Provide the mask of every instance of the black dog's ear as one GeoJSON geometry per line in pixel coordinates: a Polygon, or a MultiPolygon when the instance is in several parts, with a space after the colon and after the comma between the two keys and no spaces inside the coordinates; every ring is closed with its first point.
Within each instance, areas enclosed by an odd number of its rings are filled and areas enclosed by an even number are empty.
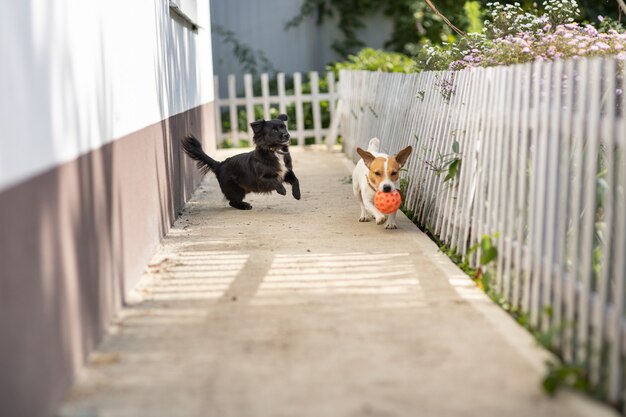
{"type": "Polygon", "coordinates": [[[277,118],[282,121],[284,122],[288,121],[288,116],[285,114],[279,114],[277,118]]]}
{"type": "Polygon", "coordinates": [[[251,128],[252,127],[254,134],[255,135],[256,135],[260,134],[265,125],[266,121],[264,120],[261,120],[257,121],[250,123],[251,128]]]}

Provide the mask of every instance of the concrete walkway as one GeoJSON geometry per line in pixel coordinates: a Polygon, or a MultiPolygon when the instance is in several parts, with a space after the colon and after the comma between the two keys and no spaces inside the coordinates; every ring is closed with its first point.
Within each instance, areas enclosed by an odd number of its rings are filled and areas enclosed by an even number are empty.
{"type": "Polygon", "coordinates": [[[253,211],[237,211],[224,204],[213,176],[208,176],[148,267],[142,285],[134,292],[133,301],[112,325],[110,334],[94,354],[58,415],[65,417],[206,417],[477,416],[536,417],[543,416],[614,416],[614,412],[572,393],[564,392],[551,399],[540,388],[546,353],[537,347],[532,338],[479,290],[406,217],[399,215],[399,230],[388,231],[372,223],[358,223],[359,209],[347,180],[353,165],[340,154],[314,150],[294,150],[294,166],[302,184],[303,200],[275,195],[250,197],[253,211]]]}

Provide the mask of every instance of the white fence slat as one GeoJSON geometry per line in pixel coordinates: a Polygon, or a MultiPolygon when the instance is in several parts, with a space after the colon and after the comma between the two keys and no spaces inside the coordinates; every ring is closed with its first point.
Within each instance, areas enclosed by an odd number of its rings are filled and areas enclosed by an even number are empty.
{"type": "Polygon", "coordinates": [[[546,177],[548,146],[548,124],[551,77],[550,69],[552,66],[542,62],[537,62],[538,76],[537,82],[539,86],[538,109],[539,113],[536,142],[536,155],[533,173],[535,180],[533,189],[534,203],[531,214],[534,218],[534,239],[531,250],[533,259],[531,273],[532,296],[531,309],[531,324],[536,327],[545,322],[545,312],[543,302],[543,293],[550,290],[542,284],[543,274],[543,267],[546,233],[548,222],[544,208],[546,204],[546,177]]]}
{"type": "Polygon", "coordinates": [[[269,95],[270,97],[269,86],[269,77],[267,73],[263,73],[261,76],[262,101],[263,108],[264,120],[271,120],[270,109],[270,102],[269,95]]]}
{"type": "Polygon", "coordinates": [[[435,89],[434,84],[438,75],[434,72],[430,77],[430,83],[427,87],[429,91],[429,105],[426,111],[426,128],[423,139],[424,149],[424,163],[427,164],[421,187],[422,199],[420,210],[421,223],[427,228],[431,227],[429,223],[429,213],[434,204],[433,197],[430,191],[431,184],[436,175],[434,170],[437,164],[437,144],[435,136],[434,136],[438,126],[437,122],[443,118],[433,118],[431,113],[434,108],[440,108],[442,104],[440,95],[435,89]]]}
{"type": "MultiPolygon", "coordinates": [[[[452,138],[453,143],[457,142],[459,150],[459,155],[451,155],[455,157],[462,155],[462,148],[465,137],[465,125],[469,111],[467,103],[470,96],[471,84],[466,81],[466,73],[459,73],[457,77],[460,88],[459,98],[456,102],[457,108],[455,114],[455,120],[452,138]]],[[[458,174],[450,180],[449,185],[446,190],[446,202],[444,206],[446,210],[442,212],[442,239],[449,245],[451,249],[454,249],[452,241],[453,230],[455,226],[457,211],[457,202],[459,198],[459,177],[458,174]]],[[[459,175],[462,170],[458,170],[459,175]]]]}
{"type": "Polygon", "coordinates": [[[481,68],[477,70],[472,91],[472,101],[471,108],[480,110],[472,115],[468,129],[467,137],[468,145],[463,155],[463,159],[461,177],[460,192],[463,193],[460,217],[460,228],[456,245],[458,253],[463,254],[467,253],[473,242],[470,241],[473,209],[475,200],[478,164],[479,149],[481,134],[482,113],[480,111],[483,107],[487,99],[486,91],[487,85],[485,81],[487,74],[486,70],[481,68]]]}
{"type": "Polygon", "coordinates": [[[539,177],[536,168],[538,164],[539,134],[539,116],[541,101],[541,76],[542,62],[535,62],[532,66],[533,71],[532,76],[532,104],[530,108],[530,116],[529,123],[531,140],[530,151],[530,176],[529,201],[527,213],[529,222],[528,244],[527,248],[529,254],[524,261],[524,282],[523,309],[529,312],[531,324],[536,325],[539,318],[537,308],[537,304],[538,297],[536,285],[534,285],[537,278],[533,269],[537,245],[538,219],[536,215],[536,208],[538,204],[537,186],[537,182],[544,179],[539,177]]]}
{"type": "MultiPolygon", "coordinates": [[[[476,215],[477,222],[476,233],[473,243],[479,243],[485,235],[489,233],[486,219],[487,219],[488,204],[489,180],[492,173],[490,167],[491,162],[493,127],[495,120],[493,116],[495,110],[496,92],[496,84],[494,68],[487,68],[488,82],[487,81],[488,92],[488,99],[486,103],[486,111],[483,118],[482,136],[479,141],[479,180],[477,184],[477,191],[475,195],[476,203],[478,207],[476,215]]],[[[480,264],[480,257],[482,254],[481,246],[478,246],[478,250],[476,250],[477,266],[480,264]]]]}
{"type": "Polygon", "coordinates": [[[336,110],[336,105],[335,100],[331,97],[334,97],[336,93],[335,78],[334,72],[330,71],[327,74],[328,92],[331,98],[330,100],[329,101],[330,120],[332,121],[335,120],[336,110]]]}
{"type": "Polygon", "coordinates": [[[310,73],[311,92],[312,98],[312,102],[313,120],[315,143],[317,144],[321,143],[321,116],[319,96],[319,76],[317,72],[314,71],[310,73]]]}
{"type": "MultiPolygon", "coordinates": [[[[412,154],[404,168],[406,171],[401,171],[401,175],[403,179],[407,180],[408,184],[407,185],[406,194],[409,194],[413,188],[413,178],[415,178],[413,172],[415,172],[418,164],[417,164],[415,156],[417,152],[417,142],[415,137],[415,133],[419,124],[419,118],[415,115],[418,111],[421,102],[418,97],[423,79],[416,74],[413,74],[408,78],[410,82],[411,88],[407,98],[407,103],[410,103],[407,107],[407,128],[404,146],[412,145],[412,154]]],[[[405,198],[405,205],[406,203],[406,196],[405,198]]]]}
{"type": "Polygon", "coordinates": [[[593,326],[592,341],[591,370],[590,379],[593,384],[597,384],[600,380],[603,357],[602,350],[606,334],[606,315],[607,298],[609,290],[611,246],[613,228],[605,226],[613,224],[613,194],[615,163],[614,165],[615,147],[612,133],[615,110],[615,79],[616,69],[614,60],[602,60],[602,67],[603,91],[600,91],[604,108],[597,115],[604,115],[602,122],[602,138],[606,138],[603,149],[600,149],[598,159],[600,163],[598,170],[604,174],[604,180],[605,188],[598,191],[599,197],[602,201],[603,227],[596,223],[596,227],[601,229],[596,232],[601,238],[601,250],[602,256],[599,267],[594,269],[598,271],[596,290],[597,294],[595,308],[591,313],[591,321],[593,326]]]}
{"type": "Polygon", "coordinates": [[[428,165],[432,158],[433,147],[431,145],[432,140],[429,136],[432,131],[433,118],[429,117],[430,110],[435,107],[436,93],[432,88],[435,72],[429,72],[424,75],[425,82],[424,89],[424,95],[426,103],[422,108],[421,118],[422,122],[421,127],[417,133],[420,145],[418,154],[416,155],[423,167],[422,175],[419,176],[419,185],[417,188],[415,212],[419,222],[423,225],[425,222],[422,209],[428,202],[428,196],[425,189],[426,181],[429,179],[432,168],[428,165]]]}
{"type": "Polygon", "coordinates": [[[540,154],[538,172],[538,178],[543,178],[538,185],[539,204],[537,208],[536,214],[541,220],[537,235],[539,243],[535,257],[536,272],[537,278],[535,282],[538,292],[538,314],[542,331],[548,331],[551,319],[550,314],[552,291],[552,242],[554,223],[553,219],[555,186],[553,184],[556,178],[556,140],[550,140],[552,132],[558,138],[558,129],[554,132],[556,121],[554,112],[550,111],[555,102],[560,107],[560,101],[553,98],[560,93],[560,83],[554,81],[554,71],[558,66],[548,64],[543,66],[542,104],[540,121],[541,125],[540,132],[540,154]]]}
{"type": "Polygon", "coordinates": [[[510,142],[508,150],[508,164],[502,174],[509,179],[502,196],[509,202],[503,215],[506,216],[503,227],[504,243],[504,247],[503,260],[498,263],[502,263],[503,275],[502,279],[504,283],[503,296],[511,305],[515,305],[514,298],[516,282],[513,278],[512,269],[519,266],[513,264],[513,248],[516,241],[515,228],[515,208],[517,205],[518,168],[520,116],[522,83],[520,75],[523,67],[519,66],[514,66],[511,70],[511,85],[513,89],[510,117],[510,142]]]}
{"type": "Polygon", "coordinates": [[[400,73],[394,73],[389,75],[391,83],[391,88],[387,89],[380,89],[376,101],[372,104],[369,117],[371,117],[373,123],[378,129],[376,134],[381,140],[381,150],[393,155],[399,145],[399,140],[400,132],[406,127],[401,125],[400,119],[401,113],[399,104],[403,101],[405,92],[401,87],[403,77],[399,77],[400,73]],[[384,106],[382,103],[388,103],[384,106]]]}
{"type": "MultiPolygon", "coordinates": [[[[425,86],[427,77],[421,76],[416,78],[416,87],[415,96],[411,98],[412,105],[411,113],[414,117],[414,122],[409,133],[409,139],[413,146],[413,151],[409,161],[411,168],[407,176],[410,180],[411,184],[405,198],[405,205],[408,207],[415,207],[417,198],[421,188],[421,180],[425,167],[422,154],[423,152],[424,141],[422,136],[424,123],[423,124],[424,107],[424,103],[427,99],[426,95],[425,86]]],[[[412,217],[417,218],[417,213],[414,213],[412,217]]]]}
{"type": "MultiPolygon", "coordinates": [[[[374,88],[366,95],[366,99],[361,108],[361,115],[366,122],[366,128],[362,137],[364,146],[366,146],[371,137],[379,136],[379,124],[374,119],[372,112],[372,110],[377,104],[379,95],[384,91],[379,88],[380,80],[383,76],[383,74],[377,73],[373,73],[369,76],[376,79],[376,88],[374,88]]],[[[381,146],[385,146],[389,145],[383,142],[381,146]]]]}
{"type": "Polygon", "coordinates": [[[294,73],[293,79],[294,79],[295,100],[296,110],[296,136],[298,145],[304,145],[305,141],[304,134],[303,106],[302,97],[302,78],[301,73],[294,73]]]}
{"type": "Polygon", "coordinates": [[[254,96],[253,89],[253,80],[251,74],[244,74],[244,89],[246,101],[246,110],[247,128],[249,140],[251,141],[253,137],[253,132],[250,124],[255,121],[255,117],[254,106],[252,100],[254,96]]]}
{"type": "Polygon", "coordinates": [[[239,136],[238,120],[237,109],[234,99],[236,96],[236,80],[235,75],[231,74],[228,77],[228,96],[231,101],[229,108],[229,113],[231,129],[231,139],[233,144],[237,143],[239,136]]]}
{"type": "MultiPolygon", "coordinates": [[[[446,100],[445,115],[440,118],[439,129],[436,137],[441,139],[436,141],[439,146],[438,151],[438,155],[442,155],[441,159],[447,163],[452,147],[452,138],[450,132],[450,127],[452,123],[456,98],[458,93],[451,93],[455,89],[454,78],[454,74],[448,79],[444,74],[441,81],[445,83],[451,82],[450,87],[446,86],[441,88],[450,92],[450,98],[446,100]]],[[[444,168],[444,171],[434,177],[433,186],[434,204],[430,222],[431,222],[433,233],[440,236],[440,219],[443,208],[447,185],[443,182],[448,170],[444,168]]]]}
{"type": "MultiPolygon", "coordinates": [[[[568,227],[568,204],[570,193],[570,188],[571,118],[573,106],[573,61],[567,61],[562,67],[560,78],[561,86],[561,105],[557,113],[561,115],[560,125],[558,137],[559,150],[558,167],[558,191],[557,201],[558,213],[556,237],[557,247],[555,258],[556,270],[554,274],[554,304],[552,320],[553,328],[563,327],[566,299],[566,286],[568,227]]],[[[562,338],[556,338],[555,347],[562,348],[562,338]]],[[[557,140],[553,136],[551,140],[557,140]]]]}
{"type": "Polygon", "coordinates": [[[532,83],[532,77],[533,67],[529,64],[524,64],[521,78],[522,90],[522,108],[520,116],[519,150],[517,166],[517,196],[515,234],[517,241],[513,262],[515,266],[513,281],[513,308],[527,311],[529,294],[528,281],[529,283],[527,264],[528,251],[524,250],[529,241],[530,237],[526,227],[528,220],[528,213],[527,208],[529,204],[528,182],[529,136],[530,114],[532,83]]]}
{"type": "Polygon", "coordinates": [[[498,129],[495,137],[496,143],[495,183],[493,189],[494,205],[492,213],[492,234],[494,237],[496,245],[500,252],[498,257],[495,261],[497,270],[495,277],[498,294],[504,294],[504,286],[505,286],[503,269],[504,265],[503,256],[505,252],[505,236],[504,221],[507,203],[510,198],[505,198],[506,189],[508,188],[509,173],[508,164],[508,150],[510,139],[510,131],[507,130],[510,126],[507,115],[511,108],[510,80],[511,68],[505,68],[500,75],[498,114],[497,125],[498,129]]]}
{"type": "Polygon", "coordinates": [[[487,100],[487,85],[486,81],[487,71],[482,68],[477,70],[475,77],[473,92],[473,100],[472,107],[479,110],[470,119],[469,131],[467,136],[468,144],[467,150],[464,154],[462,167],[461,190],[464,196],[463,198],[460,222],[460,228],[456,246],[458,253],[463,254],[467,253],[473,242],[471,240],[471,231],[474,224],[473,217],[474,204],[475,200],[480,145],[482,116],[483,112],[481,112],[487,100]]]}
{"type": "MultiPolygon", "coordinates": [[[[474,208],[472,229],[472,233],[470,237],[470,245],[478,244],[486,233],[485,226],[485,208],[487,197],[487,185],[489,173],[488,162],[488,158],[490,154],[491,134],[493,119],[492,115],[494,110],[493,106],[495,98],[494,77],[494,68],[487,68],[485,71],[485,89],[483,93],[485,96],[482,113],[481,124],[479,128],[480,135],[477,139],[477,168],[476,183],[473,195],[476,207],[474,208]]],[[[479,266],[480,257],[482,253],[479,245],[477,249],[470,260],[470,266],[479,266]]]]}
{"type": "Polygon", "coordinates": [[[508,124],[506,132],[505,157],[502,174],[505,179],[501,193],[504,202],[501,215],[501,227],[503,238],[502,243],[498,246],[501,259],[497,260],[502,266],[503,297],[511,306],[512,302],[513,274],[513,249],[516,242],[514,236],[515,221],[514,210],[516,206],[517,168],[517,157],[519,150],[519,130],[521,101],[520,66],[510,67],[507,89],[511,97],[506,110],[509,116],[503,116],[508,124]]]}
{"type": "Polygon", "coordinates": [[[545,313],[542,318],[541,325],[544,332],[548,331],[553,327],[552,317],[554,313],[553,292],[556,286],[553,279],[554,271],[558,266],[553,262],[556,242],[555,235],[558,222],[558,217],[556,212],[557,186],[560,171],[559,158],[560,153],[559,148],[560,126],[559,119],[561,111],[562,79],[563,68],[562,61],[558,61],[554,64],[549,66],[551,73],[551,78],[549,86],[549,96],[547,102],[548,106],[546,122],[548,123],[545,140],[547,141],[546,147],[547,157],[544,163],[545,169],[546,202],[544,218],[544,249],[542,253],[542,306],[552,309],[550,314],[545,313]]]}
{"type": "MultiPolygon", "coordinates": [[[[219,146],[223,139],[222,124],[221,113],[221,109],[219,105],[214,105],[214,115],[216,138],[216,142],[219,146]]],[[[215,101],[219,102],[220,98],[219,97],[220,92],[219,87],[219,78],[216,74],[213,79],[214,81],[214,87],[215,101]]]]}
{"type": "MultiPolygon", "coordinates": [[[[437,99],[443,103],[440,107],[440,117],[433,118],[433,130],[432,139],[429,145],[431,148],[431,154],[430,163],[434,165],[437,169],[441,166],[443,152],[442,152],[448,139],[441,134],[442,125],[447,124],[449,113],[449,103],[443,102],[442,96],[437,99]]],[[[426,195],[430,196],[428,205],[424,206],[425,225],[430,231],[435,232],[434,215],[437,209],[437,200],[438,194],[436,190],[437,189],[441,174],[432,169],[425,187],[425,191],[426,195]]]]}
{"type": "MultiPolygon", "coordinates": [[[[450,108],[449,127],[445,134],[449,138],[443,151],[450,155],[449,160],[455,157],[453,150],[453,146],[460,136],[460,121],[463,108],[463,103],[466,93],[468,87],[466,83],[459,83],[459,74],[455,74],[454,82],[455,94],[451,97],[450,108]]],[[[447,230],[453,207],[452,200],[452,196],[456,187],[456,176],[444,183],[445,177],[449,172],[446,171],[441,176],[441,191],[440,208],[436,220],[436,225],[435,229],[438,236],[441,236],[441,240],[447,244],[449,244],[448,234],[447,230]]]]}
{"type": "Polygon", "coordinates": [[[503,116],[503,105],[505,88],[504,85],[504,71],[499,71],[495,73],[494,91],[494,111],[492,115],[492,124],[490,140],[489,177],[487,188],[487,197],[486,216],[485,221],[487,233],[492,239],[497,230],[497,215],[499,208],[498,190],[501,178],[499,174],[501,161],[503,116]]]}
{"type": "Polygon", "coordinates": [[[593,272],[593,253],[596,200],[596,178],[598,170],[597,159],[599,121],[601,73],[600,68],[601,60],[590,60],[589,65],[589,89],[587,115],[585,135],[585,172],[583,205],[584,211],[582,216],[581,255],[580,269],[581,273],[578,311],[577,332],[578,344],[577,342],[578,358],[585,358],[589,352],[589,333],[592,276],[593,272]]]}
{"type": "Polygon", "coordinates": [[[389,74],[386,78],[390,78],[390,88],[386,89],[379,89],[374,102],[370,104],[369,109],[368,116],[372,122],[372,127],[376,130],[372,132],[371,136],[378,136],[381,140],[381,151],[392,155],[395,150],[398,127],[398,114],[395,110],[400,92],[400,77],[397,77],[398,74],[389,74]]]}
{"type": "Polygon", "coordinates": [[[277,74],[277,82],[279,102],[279,114],[287,114],[286,104],[287,106],[286,99],[285,78],[285,74],[281,72],[277,74]]]}
{"type": "MultiPolygon", "coordinates": [[[[496,115],[498,111],[499,81],[499,72],[492,67],[487,69],[489,93],[489,98],[485,115],[483,134],[480,140],[480,181],[477,189],[476,200],[478,205],[477,220],[477,233],[473,243],[479,243],[485,236],[490,237],[492,233],[489,220],[491,205],[490,197],[494,182],[494,171],[493,166],[495,162],[495,136],[497,121],[496,115]]],[[[479,266],[482,253],[481,245],[479,245],[476,251],[477,263],[479,266]]]]}
{"type": "MultiPolygon", "coordinates": [[[[438,169],[442,161],[441,155],[444,155],[444,147],[447,142],[447,138],[441,135],[442,126],[447,124],[449,114],[450,104],[446,103],[441,94],[442,87],[434,87],[440,90],[438,100],[444,105],[442,110],[440,106],[440,117],[433,118],[433,134],[429,145],[431,149],[430,163],[435,165],[438,169]],[[439,140],[435,139],[442,138],[439,140]]],[[[425,224],[430,230],[434,231],[435,224],[433,222],[434,214],[437,208],[437,198],[438,194],[436,191],[441,175],[432,169],[429,178],[426,184],[425,191],[426,195],[430,196],[429,204],[424,207],[424,214],[425,224]]],[[[441,73],[437,75],[439,82],[442,82],[441,73]]]]}
{"type": "MultiPolygon", "coordinates": [[[[451,180],[447,190],[448,192],[445,205],[446,210],[443,214],[442,222],[443,222],[442,238],[448,245],[450,249],[456,251],[453,239],[457,222],[459,193],[460,187],[459,175],[462,170],[462,163],[460,168],[456,177],[451,180]]],[[[466,73],[460,73],[457,77],[461,90],[457,105],[458,107],[454,129],[453,142],[458,143],[459,153],[459,157],[462,155],[465,138],[465,128],[469,111],[467,104],[470,96],[471,84],[466,81],[466,73]]],[[[457,155],[452,156],[457,157],[457,155]]]]}
{"type": "MultiPolygon", "coordinates": [[[[623,332],[625,293],[626,260],[624,255],[626,251],[626,137],[623,133],[626,126],[626,94],[622,93],[620,97],[621,101],[620,105],[621,113],[617,126],[613,131],[613,136],[616,147],[615,159],[618,163],[616,165],[615,206],[615,242],[613,270],[614,281],[611,287],[613,302],[607,331],[609,336],[608,395],[610,401],[617,402],[620,398],[620,394],[625,398],[626,385],[624,381],[623,369],[624,363],[623,348],[623,332]]],[[[624,81],[620,85],[624,90],[624,81]]],[[[622,69],[622,77],[624,73],[622,69]]]]}
{"type": "Polygon", "coordinates": [[[432,93],[425,90],[430,78],[429,74],[425,74],[419,78],[423,81],[419,85],[419,90],[415,99],[419,102],[417,106],[416,118],[420,121],[413,133],[415,140],[415,149],[412,156],[413,160],[417,161],[415,169],[413,173],[413,185],[406,204],[414,208],[414,216],[421,224],[421,218],[419,214],[419,200],[423,187],[423,180],[427,170],[426,161],[426,155],[427,145],[425,116],[427,111],[427,104],[431,99],[432,93]]]}
{"type": "Polygon", "coordinates": [[[576,334],[575,330],[577,303],[578,274],[580,259],[578,250],[580,237],[581,187],[583,180],[583,158],[584,124],[586,117],[587,83],[587,61],[583,60],[576,63],[577,64],[573,69],[571,81],[576,92],[575,111],[573,115],[572,136],[572,197],[570,201],[570,208],[568,216],[572,222],[567,256],[571,265],[566,283],[566,292],[564,340],[563,355],[567,361],[576,361],[576,353],[574,349],[576,342],[576,334]]]}

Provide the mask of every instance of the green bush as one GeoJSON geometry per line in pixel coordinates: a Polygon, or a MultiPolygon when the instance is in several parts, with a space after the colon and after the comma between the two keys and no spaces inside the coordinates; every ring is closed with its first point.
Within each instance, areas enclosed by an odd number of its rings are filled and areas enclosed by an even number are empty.
{"type": "Polygon", "coordinates": [[[370,48],[365,48],[356,55],[350,55],[347,61],[338,62],[328,66],[327,69],[338,74],[340,70],[364,70],[373,71],[410,73],[416,71],[416,67],[415,63],[410,57],[400,53],[377,50],[370,48]]]}

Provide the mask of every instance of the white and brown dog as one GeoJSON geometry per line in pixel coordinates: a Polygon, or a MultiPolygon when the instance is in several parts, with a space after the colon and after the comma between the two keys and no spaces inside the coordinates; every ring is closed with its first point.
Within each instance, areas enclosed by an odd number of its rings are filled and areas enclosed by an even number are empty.
{"type": "Polygon", "coordinates": [[[380,140],[376,138],[372,138],[369,143],[367,151],[357,147],[356,151],[361,157],[353,172],[352,180],[354,193],[361,206],[360,222],[368,222],[373,217],[378,225],[385,223],[385,229],[396,229],[396,212],[386,216],[377,209],[374,204],[374,197],[377,191],[386,192],[391,192],[399,188],[400,169],[406,162],[412,151],[412,147],[408,146],[393,156],[379,152],[380,140]]]}

